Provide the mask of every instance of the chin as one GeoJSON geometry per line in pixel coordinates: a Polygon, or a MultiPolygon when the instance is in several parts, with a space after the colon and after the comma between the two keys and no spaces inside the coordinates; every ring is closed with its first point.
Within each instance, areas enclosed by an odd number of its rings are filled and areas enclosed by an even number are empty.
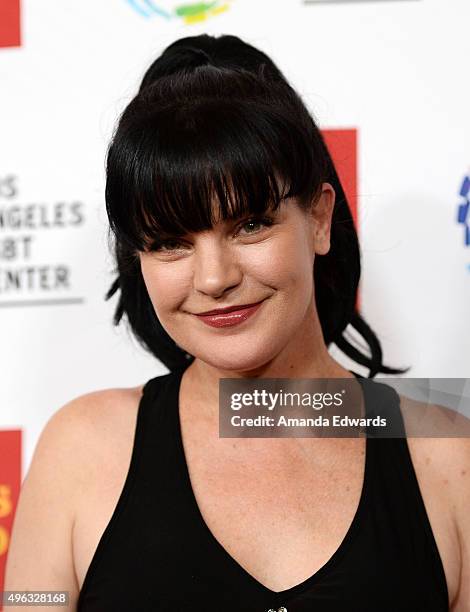
{"type": "Polygon", "coordinates": [[[270,362],[276,356],[270,352],[263,351],[255,352],[252,350],[248,353],[246,349],[238,351],[231,349],[223,351],[219,354],[213,350],[206,356],[200,354],[196,356],[202,361],[213,367],[218,369],[236,372],[244,372],[258,369],[270,362]]]}

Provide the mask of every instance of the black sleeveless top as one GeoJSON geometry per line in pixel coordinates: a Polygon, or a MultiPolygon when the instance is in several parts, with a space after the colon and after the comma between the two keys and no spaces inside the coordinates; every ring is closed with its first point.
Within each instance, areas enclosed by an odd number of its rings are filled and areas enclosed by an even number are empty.
{"type": "MultiPolygon", "coordinates": [[[[139,406],[131,462],[124,486],[113,514],[100,539],[80,592],[77,612],[412,612],[449,612],[448,593],[444,570],[422,498],[405,438],[375,438],[372,433],[366,439],[365,472],[360,500],[353,520],[339,548],[319,570],[301,583],[278,593],[265,587],[239,565],[213,536],[200,512],[192,489],[182,443],[179,415],[178,394],[184,368],[156,377],[146,383],[139,406]]],[[[386,401],[396,415],[398,424],[403,428],[398,393],[386,384],[357,376],[362,385],[367,415],[373,414],[378,405],[386,401]]]]}

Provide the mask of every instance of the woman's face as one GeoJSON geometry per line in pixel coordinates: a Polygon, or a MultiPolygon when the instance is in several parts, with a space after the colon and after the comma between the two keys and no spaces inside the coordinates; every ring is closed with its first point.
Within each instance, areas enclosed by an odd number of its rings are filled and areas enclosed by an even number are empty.
{"type": "Polygon", "coordinates": [[[313,326],[316,319],[313,280],[313,264],[315,255],[328,253],[331,218],[334,202],[334,190],[328,183],[324,183],[322,193],[314,208],[307,212],[301,210],[294,199],[284,200],[276,212],[263,215],[273,224],[265,223],[262,217],[247,217],[233,221],[218,221],[210,230],[189,234],[181,239],[170,239],[162,244],[160,249],[140,253],[142,274],[151,300],[161,325],[182,349],[216,368],[241,371],[255,369],[298,348],[292,344],[310,342],[314,333],[313,326]],[[261,305],[252,315],[237,325],[216,327],[207,324],[196,315],[214,309],[250,304],[262,301],[261,305]]]}

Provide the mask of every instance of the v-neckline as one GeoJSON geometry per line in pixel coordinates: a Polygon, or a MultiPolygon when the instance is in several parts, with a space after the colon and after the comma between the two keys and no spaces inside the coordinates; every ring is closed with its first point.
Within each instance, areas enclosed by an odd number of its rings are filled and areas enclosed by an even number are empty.
{"type": "MultiPolygon", "coordinates": [[[[316,571],[304,580],[286,589],[279,591],[274,591],[262,583],[246,570],[222,545],[209,528],[201,512],[195,495],[190,476],[182,436],[179,395],[181,385],[181,381],[185,368],[180,368],[169,374],[172,381],[169,402],[173,415],[172,419],[175,431],[175,439],[177,454],[183,479],[182,486],[190,507],[201,530],[210,543],[226,561],[252,585],[257,589],[273,598],[286,598],[298,595],[316,583],[338,564],[350,546],[363,521],[368,503],[372,481],[372,471],[374,462],[372,456],[374,446],[369,435],[365,439],[365,457],[363,467],[363,474],[360,498],[352,520],[341,543],[329,559],[316,571]]],[[[363,377],[355,373],[351,372],[360,383],[363,393],[365,412],[367,416],[370,407],[367,400],[366,385],[362,384],[363,377]]]]}

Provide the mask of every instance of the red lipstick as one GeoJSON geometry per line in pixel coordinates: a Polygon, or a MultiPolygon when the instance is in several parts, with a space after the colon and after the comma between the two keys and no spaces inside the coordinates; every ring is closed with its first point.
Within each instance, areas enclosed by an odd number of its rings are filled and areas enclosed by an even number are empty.
{"type": "Polygon", "coordinates": [[[208,325],[219,328],[222,327],[227,327],[234,326],[241,323],[246,320],[258,310],[264,300],[260,302],[234,310],[230,310],[229,312],[221,312],[210,314],[203,314],[196,315],[199,319],[208,325]]]}

